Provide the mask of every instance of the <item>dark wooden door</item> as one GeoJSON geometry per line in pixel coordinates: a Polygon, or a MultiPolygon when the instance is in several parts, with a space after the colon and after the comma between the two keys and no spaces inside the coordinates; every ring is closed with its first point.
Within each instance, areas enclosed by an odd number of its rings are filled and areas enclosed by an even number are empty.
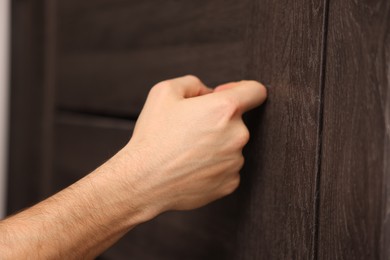
{"type": "Polygon", "coordinates": [[[327,63],[325,69],[325,83],[323,123],[323,147],[321,155],[320,210],[318,218],[319,228],[318,257],[324,259],[390,259],[390,245],[389,198],[390,156],[390,1],[330,1],[329,13],[327,49],[327,63]]]}
{"type": "Polygon", "coordinates": [[[111,156],[127,142],[149,89],[158,81],[187,74],[195,74],[210,86],[243,78],[260,80],[270,86],[268,100],[262,107],[247,114],[245,118],[251,132],[251,141],[245,149],[246,163],[242,172],[242,184],[236,193],[201,209],[189,212],[169,212],[133,230],[112,248],[102,255],[101,259],[389,259],[388,195],[390,144],[390,2],[386,0],[367,1],[313,0],[282,1],[256,0],[161,0],[151,1],[131,0],[14,0],[12,4],[12,73],[11,130],[9,176],[9,213],[15,212],[52,194],[87,174],[111,156]]]}

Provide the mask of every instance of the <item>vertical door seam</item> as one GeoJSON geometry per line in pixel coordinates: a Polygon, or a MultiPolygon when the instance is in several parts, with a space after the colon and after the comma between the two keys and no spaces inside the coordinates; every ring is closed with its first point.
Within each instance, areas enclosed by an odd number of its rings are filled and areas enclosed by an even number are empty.
{"type": "Polygon", "coordinates": [[[319,102],[318,113],[317,144],[316,157],[315,182],[314,213],[314,238],[312,252],[312,259],[314,260],[318,259],[319,237],[320,206],[321,171],[322,151],[323,138],[324,110],[324,97],[326,77],[326,72],[327,60],[326,58],[327,52],[329,13],[329,4],[330,0],[324,0],[322,31],[321,58],[320,62],[321,66],[319,80],[319,102]]]}

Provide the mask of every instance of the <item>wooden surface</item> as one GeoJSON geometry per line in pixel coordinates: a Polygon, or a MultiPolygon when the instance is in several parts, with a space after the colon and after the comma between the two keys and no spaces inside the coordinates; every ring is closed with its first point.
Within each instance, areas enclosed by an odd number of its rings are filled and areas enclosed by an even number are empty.
{"type": "Polygon", "coordinates": [[[315,198],[318,140],[321,61],[323,30],[322,26],[324,9],[323,1],[264,1],[253,1],[251,20],[247,40],[248,56],[252,58],[247,67],[247,77],[270,83],[269,98],[264,106],[248,115],[247,120],[251,134],[251,141],[245,151],[246,164],[242,176],[240,205],[241,209],[237,259],[312,259],[314,243],[315,198]]]}
{"type": "Polygon", "coordinates": [[[83,177],[110,157],[127,142],[149,89],[158,81],[190,73],[198,75],[211,86],[224,82],[243,78],[259,80],[271,86],[266,104],[245,116],[251,133],[251,140],[244,152],[246,161],[239,190],[233,195],[198,210],[187,212],[170,212],[136,228],[98,259],[219,259],[390,259],[389,195],[390,183],[390,2],[386,0],[363,1],[309,0],[287,1],[253,0],[236,1],[232,0],[182,0],[131,1],[115,0],[12,0],[12,75],[8,213],[19,210],[83,177]]]}
{"type": "Polygon", "coordinates": [[[181,212],[168,212],[147,223],[137,227],[130,232],[113,247],[103,254],[103,259],[136,259],[149,260],[160,259],[164,260],[179,259],[197,260],[200,259],[234,259],[235,243],[236,245],[235,235],[237,228],[237,198],[234,194],[230,196],[197,210],[181,212]]]}
{"type": "Polygon", "coordinates": [[[350,0],[344,1],[330,1],[328,35],[326,78],[324,109],[323,148],[321,164],[321,193],[320,197],[318,259],[390,259],[389,218],[390,148],[389,144],[390,128],[390,9],[390,2],[386,0],[370,1],[366,0],[357,2],[350,0]]]}
{"type": "Polygon", "coordinates": [[[203,79],[205,83],[214,86],[226,80],[239,80],[242,74],[244,62],[243,47],[241,43],[217,43],[195,46],[177,46],[148,50],[134,50],[115,52],[80,53],[64,55],[59,61],[58,88],[57,94],[58,98],[58,106],[64,109],[70,109],[74,111],[83,111],[102,114],[119,115],[134,118],[139,114],[146,99],[147,94],[152,86],[162,80],[190,74],[194,74],[203,79]]]}
{"type": "Polygon", "coordinates": [[[153,220],[137,227],[130,232],[113,247],[103,254],[103,259],[133,259],[152,260],[157,259],[161,260],[184,259],[192,260],[205,259],[227,259],[225,260],[235,259],[234,254],[236,242],[237,222],[237,206],[238,202],[236,194],[234,194],[197,210],[180,212],[169,212],[159,216],[153,220]]]}
{"type": "Polygon", "coordinates": [[[152,1],[136,0],[129,1],[117,0],[59,0],[59,5],[58,13],[60,18],[59,28],[61,41],[60,48],[62,52],[76,52],[121,51],[131,49],[151,49],[178,46],[188,46],[201,45],[205,43],[224,43],[242,41],[242,30],[245,26],[245,18],[243,14],[246,10],[247,1],[223,0],[195,0],[156,0],[152,1]]]}
{"type": "Polygon", "coordinates": [[[150,88],[159,81],[188,74],[194,74],[200,77],[211,86],[231,80],[241,79],[245,63],[244,48],[245,24],[248,12],[247,1],[222,0],[206,1],[185,0],[181,1],[167,0],[152,1],[87,0],[89,1],[59,0],[59,18],[58,83],[57,98],[59,107],[80,111],[85,111],[102,114],[113,114],[135,118],[140,111],[150,88]]]}
{"type": "MultiPolygon", "coordinates": [[[[237,196],[233,195],[201,209],[185,212],[171,212],[163,214],[155,219],[136,228],[123,238],[113,247],[101,256],[102,259],[168,259],[232,259],[235,246],[235,235],[237,231],[237,196]]],[[[55,125],[54,158],[54,165],[51,188],[55,192],[71,184],[84,176],[99,166],[112,156],[122,147],[126,144],[130,137],[134,124],[128,121],[95,116],[89,116],[72,113],[62,112],[57,117],[55,125]]]]}

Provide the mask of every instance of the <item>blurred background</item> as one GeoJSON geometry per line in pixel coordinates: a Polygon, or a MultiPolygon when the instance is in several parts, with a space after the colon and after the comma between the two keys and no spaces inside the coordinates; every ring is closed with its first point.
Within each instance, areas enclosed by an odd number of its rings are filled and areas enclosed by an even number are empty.
{"type": "Polygon", "coordinates": [[[9,98],[8,93],[9,84],[8,80],[9,64],[9,43],[9,12],[10,14],[9,5],[9,0],[0,0],[0,218],[5,216],[6,188],[6,153],[7,143],[8,115],[8,102],[9,98]]]}

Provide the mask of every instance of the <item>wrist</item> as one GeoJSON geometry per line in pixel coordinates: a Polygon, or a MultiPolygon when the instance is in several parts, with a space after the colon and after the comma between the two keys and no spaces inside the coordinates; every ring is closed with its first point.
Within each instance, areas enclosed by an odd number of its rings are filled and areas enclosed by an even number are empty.
{"type": "Polygon", "coordinates": [[[112,195],[108,198],[110,206],[125,220],[127,228],[145,222],[152,219],[156,216],[166,210],[159,197],[155,195],[158,191],[153,182],[150,171],[147,167],[145,157],[141,158],[139,150],[130,145],[127,145],[101,167],[97,169],[98,175],[101,173],[102,180],[109,191],[106,193],[112,195]]]}

